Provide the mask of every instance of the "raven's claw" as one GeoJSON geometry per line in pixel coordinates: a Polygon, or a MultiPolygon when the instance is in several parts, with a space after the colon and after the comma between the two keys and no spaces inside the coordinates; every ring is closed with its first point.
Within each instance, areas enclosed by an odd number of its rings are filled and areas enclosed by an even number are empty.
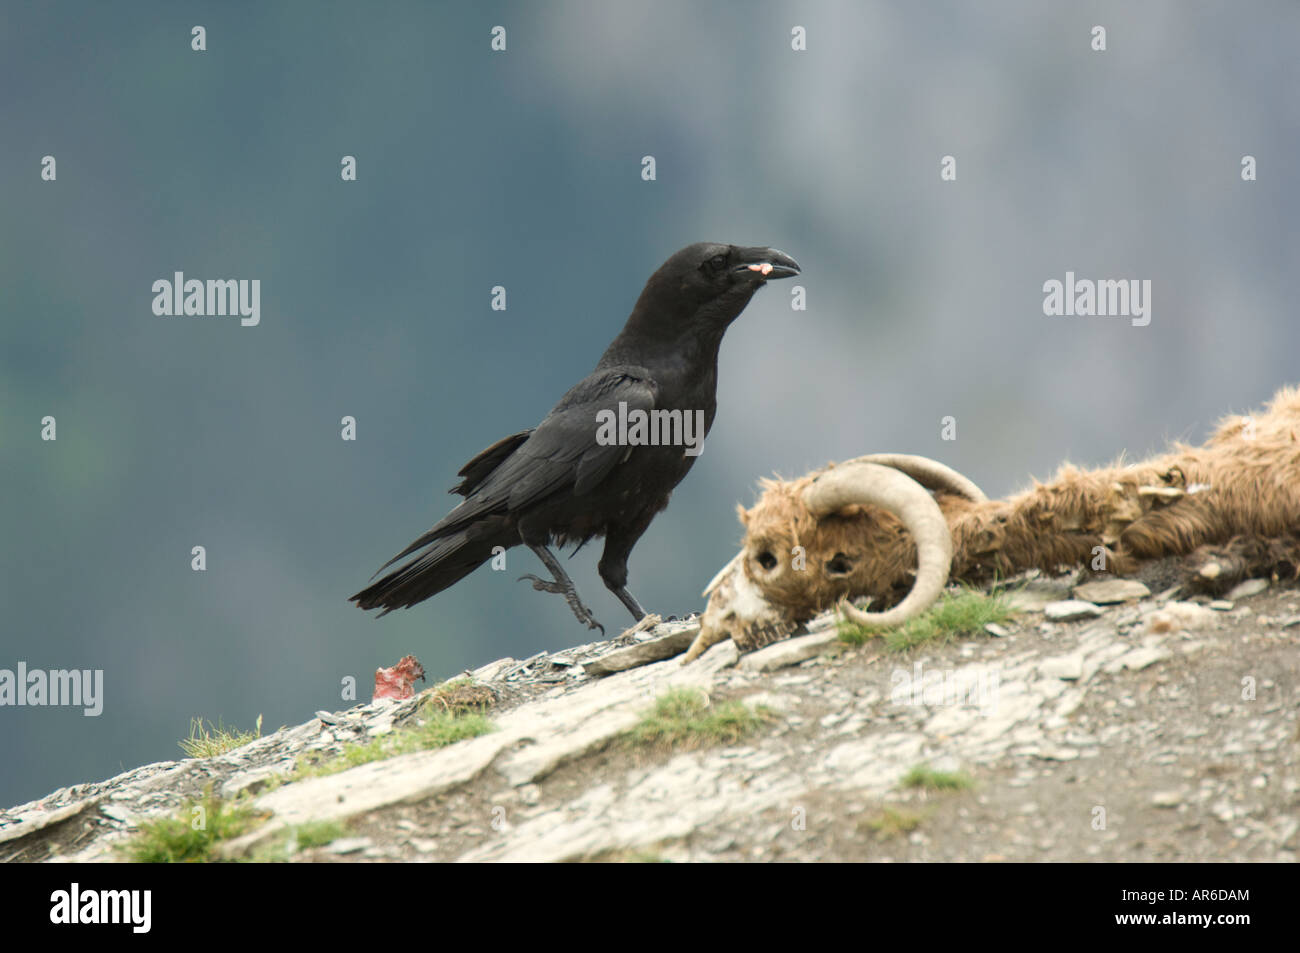
{"type": "Polygon", "coordinates": [[[561,571],[557,574],[563,578],[556,580],[546,580],[531,574],[522,575],[517,581],[529,580],[535,590],[563,595],[577,619],[591,629],[598,629],[603,637],[605,633],[604,628],[595,618],[591,610],[582,603],[572,581],[561,571]]]}

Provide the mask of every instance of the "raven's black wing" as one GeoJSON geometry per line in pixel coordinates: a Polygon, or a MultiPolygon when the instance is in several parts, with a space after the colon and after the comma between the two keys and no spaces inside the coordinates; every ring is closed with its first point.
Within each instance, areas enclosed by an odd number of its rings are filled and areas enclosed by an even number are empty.
{"type": "Polygon", "coordinates": [[[626,405],[625,414],[635,410],[648,411],[654,409],[658,386],[644,367],[625,365],[605,368],[589,376],[570,390],[535,429],[510,436],[481,452],[459,472],[466,479],[453,490],[468,496],[432,528],[383,566],[380,571],[438,539],[461,530],[483,517],[523,511],[555,494],[565,492],[581,496],[600,484],[614,467],[626,457],[632,448],[615,443],[603,444],[597,440],[599,411],[611,411],[618,417],[621,403],[626,405]]]}
{"type": "Polygon", "coordinates": [[[498,441],[475,456],[458,471],[458,475],[464,478],[461,482],[448,491],[468,497],[474,490],[499,464],[524,443],[533,431],[529,429],[512,435],[498,441]]]}

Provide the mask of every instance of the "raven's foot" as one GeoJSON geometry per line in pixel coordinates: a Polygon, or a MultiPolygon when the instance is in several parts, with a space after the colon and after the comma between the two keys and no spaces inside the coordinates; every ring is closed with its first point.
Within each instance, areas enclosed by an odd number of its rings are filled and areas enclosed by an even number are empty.
{"type": "Polygon", "coordinates": [[[563,595],[577,619],[591,629],[598,629],[604,636],[604,628],[595,618],[591,610],[582,603],[574,586],[570,583],[567,587],[562,583],[556,581],[546,580],[531,574],[525,574],[516,581],[530,580],[535,590],[563,595]]]}
{"type": "Polygon", "coordinates": [[[519,577],[520,581],[527,579],[531,581],[535,590],[562,594],[577,619],[591,629],[598,629],[604,636],[605,630],[596,620],[590,609],[581,602],[574,584],[556,558],[545,546],[528,544],[530,549],[536,554],[553,576],[554,580],[545,580],[530,574],[519,577]]]}

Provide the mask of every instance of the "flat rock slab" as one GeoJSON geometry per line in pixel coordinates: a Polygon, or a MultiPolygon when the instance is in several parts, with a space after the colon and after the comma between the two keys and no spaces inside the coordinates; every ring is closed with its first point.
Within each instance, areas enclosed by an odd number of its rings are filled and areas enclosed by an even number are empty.
{"type": "Polygon", "coordinates": [[[616,650],[584,664],[584,670],[588,676],[599,677],[634,668],[677,655],[687,650],[700,630],[699,619],[685,622],[664,623],[658,626],[654,637],[622,649],[616,650]]]}
{"type": "Polygon", "coordinates": [[[1042,611],[1048,604],[1069,598],[1076,573],[1057,579],[1039,578],[1032,578],[1018,588],[1011,588],[1005,594],[1006,602],[1014,609],[1024,612],[1033,612],[1042,611]]]}
{"type": "Polygon", "coordinates": [[[0,844],[13,840],[17,840],[35,832],[73,817],[99,802],[98,798],[75,802],[45,813],[36,815],[0,831],[0,844]]]}
{"type": "Polygon", "coordinates": [[[832,629],[782,641],[766,647],[742,657],[740,664],[743,669],[754,672],[766,672],[801,663],[820,654],[839,643],[838,630],[832,629]]]}
{"type": "Polygon", "coordinates": [[[1027,588],[1008,592],[1005,597],[1006,603],[1013,609],[1023,612],[1035,612],[1042,611],[1047,605],[1061,600],[1069,594],[1068,590],[1047,590],[1027,588]]]}
{"type": "Polygon", "coordinates": [[[1109,605],[1149,597],[1151,593],[1147,586],[1135,580],[1115,579],[1085,583],[1074,588],[1075,598],[1099,605],[1109,605]]]}
{"type": "Polygon", "coordinates": [[[1106,665],[1106,672],[1111,673],[1116,673],[1126,668],[1132,671],[1139,671],[1146,668],[1155,663],[1172,657],[1172,653],[1167,649],[1155,646],[1134,649],[1114,659],[1106,665]]]}

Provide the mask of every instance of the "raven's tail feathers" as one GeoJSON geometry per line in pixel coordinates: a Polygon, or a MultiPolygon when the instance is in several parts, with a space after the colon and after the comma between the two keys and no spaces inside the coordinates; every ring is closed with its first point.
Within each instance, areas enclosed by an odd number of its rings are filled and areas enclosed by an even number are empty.
{"type": "Polygon", "coordinates": [[[410,607],[452,586],[491,558],[499,541],[489,538],[471,538],[463,531],[434,541],[428,550],[415,559],[389,573],[348,599],[364,610],[382,608],[381,617],[394,609],[410,607]]]}

